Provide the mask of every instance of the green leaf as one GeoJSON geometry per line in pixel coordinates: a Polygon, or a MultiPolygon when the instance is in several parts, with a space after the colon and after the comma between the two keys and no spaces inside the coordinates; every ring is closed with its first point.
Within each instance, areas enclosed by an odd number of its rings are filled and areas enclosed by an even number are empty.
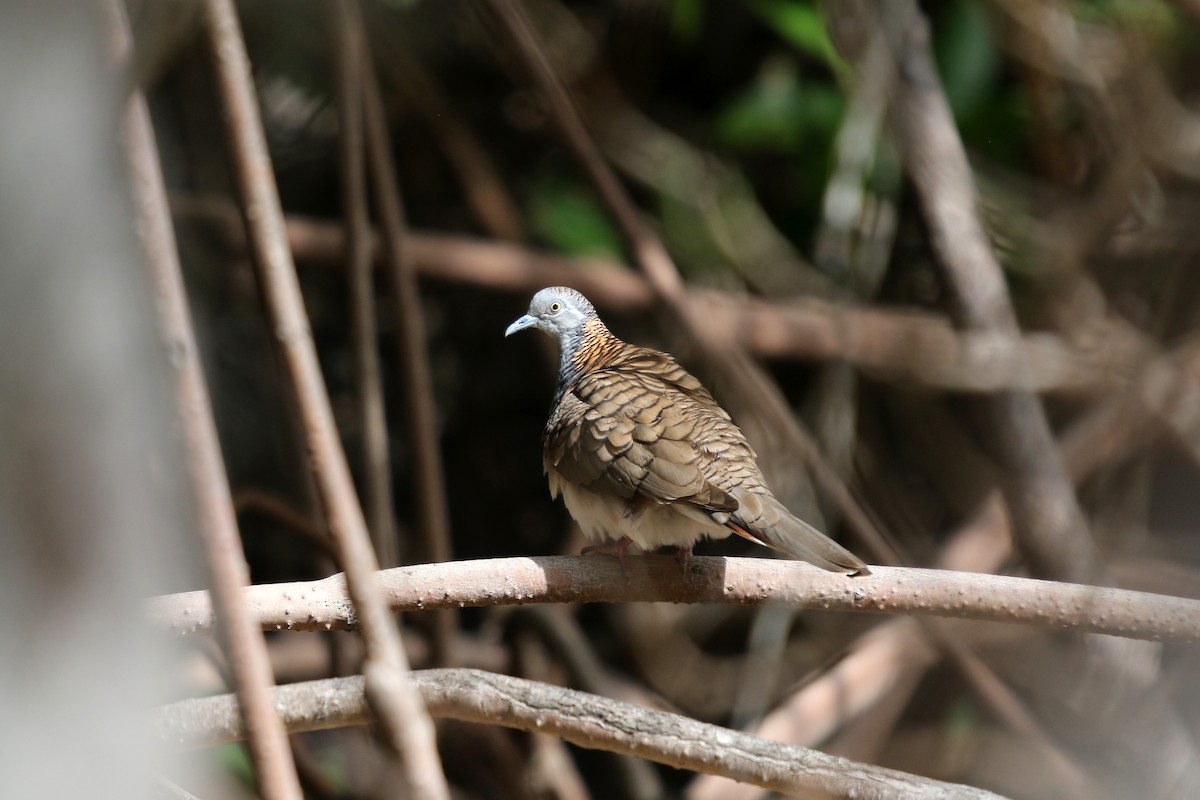
{"type": "Polygon", "coordinates": [[[947,98],[957,119],[970,115],[987,102],[999,78],[1002,61],[991,30],[991,21],[981,0],[964,0],[951,5],[936,27],[935,52],[947,98]]]}
{"type": "Polygon", "coordinates": [[[798,0],[751,0],[747,8],[754,13],[782,39],[798,51],[824,62],[835,72],[845,71],[846,64],[837,53],[828,35],[824,22],[815,3],[798,0]]]}
{"type": "Polygon", "coordinates": [[[534,231],[551,246],[574,255],[589,255],[619,258],[622,251],[621,240],[598,202],[591,193],[576,184],[557,177],[539,177],[532,182],[528,200],[530,219],[534,231]]]}
{"type": "Polygon", "coordinates": [[[714,133],[724,146],[740,150],[792,154],[812,143],[812,139],[829,139],[844,112],[844,99],[830,84],[820,81],[801,81],[798,66],[791,57],[785,55],[766,59],[754,83],[734,98],[714,118],[714,133]]]}
{"type": "Polygon", "coordinates": [[[694,44],[699,41],[703,24],[703,0],[675,0],[672,6],[671,30],[673,37],[676,41],[688,44],[694,44]]]}

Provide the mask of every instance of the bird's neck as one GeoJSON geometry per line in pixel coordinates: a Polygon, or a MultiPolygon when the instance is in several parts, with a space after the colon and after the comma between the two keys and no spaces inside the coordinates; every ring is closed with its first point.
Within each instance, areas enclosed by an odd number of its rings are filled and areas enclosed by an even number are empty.
{"type": "Polygon", "coordinates": [[[577,328],[560,336],[560,363],[555,398],[555,404],[570,390],[581,377],[590,371],[604,365],[624,343],[609,331],[602,321],[593,317],[577,328]]]}

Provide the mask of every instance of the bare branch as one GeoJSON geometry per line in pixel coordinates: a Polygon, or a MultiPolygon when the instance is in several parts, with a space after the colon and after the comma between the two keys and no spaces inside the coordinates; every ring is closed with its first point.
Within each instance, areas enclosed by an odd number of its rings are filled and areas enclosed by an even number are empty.
{"type": "Polygon", "coordinates": [[[361,34],[360,12],[356,2],[336,2],[332,4],[337,42],[337,103],[339,119],[339,154],[345,238],[345,259],[349,280],[357,386],[356,397],[362,429],[362,476],[368,522],[380,566],[392,567],[400,564],[393,514],[392,480],[378,343],[373,276],[371,228],[368,214],[364,146],[362,88],[365,55],[361,34]]]}
{"type": "Polygon", "coordinates": [[[384,25],[371,28],[372,35],[383,36],[381,51],[387,54],[377,65],[396,91],[422,118],[431,131],[460,184],[467,201],[483,229],[496,238],[517,241],[525,238],[520,208],[502,179],[496,164],[480,139],[447,98],[447,90],[421,60],[410,55],[407,45],[395,27],[384,25]]]}
{"type": "MultiPolygon", "coordinates": [[[[1108,634],[1130,638],[1193,641],[1200,639],[1200,601],[1117,589],[1004,576],[911,568],[881,567],[871,575],[851,578],[823,571],[802,562],[757,558],[694,557],[686,573],[669,557],[633,557],[628,581],[614,559],[569,556],[489,559],[409,566],[382,572],[379,577],[391,609],[407,611],[457,607],[588,602],[660,602],[759,605],[779,602],[812,609],[975,619],[1108,634]]],[[[343,576],[337,575],[316,581],[252,586],[246,593],[252,615],[265,629],[322,630],[353,627],[359,623],[347,598],[343,576]]],[[[206,591],[156,597],[150,603],[150,620],[157,627],[181,634],[212,627],[212,610],[206,591]]]]}
{"type": "MultiPolygon", "coordinates": [[[[954,312],[962,326],[1017,341],[1018,327],[1003,274],[978,217],[976,188],[967,158],[938,77],[929,45],[929,26],[914,2],[877,4],[857,2],[838,5],[836,11],[846,27],[834,27],[852,58],[862,58],[868,40],[885,39],[895,61],[897,91],[892,98],[891,120],[905,168],[916,187],[930,230],[930,238],[949,288],[956,300],[954,312]],[[857,28],[857,43],[850,27],[857,28]]],[[[1084,583],[1107,583],[1106,570],[1082,514],[1044,412],[1034,395],[1018,388],[982,399],[988,417],[983,433],[1006,471],[1005,494],[1013,515],[1015,540],[1036,574],[1084,583]]]]}
{"type": "MultiPolygon", "coordinates": [[[[382,228],[382,253],[389,275],[393,302],[397,315],[396,334],[402,375],[404,379],[408,434],[412,442],[417,518],[426,561],[445,562],[452,558],[449,515],[439,437],[440,430],[425,334],[424,318],[408,241],[408,230],[397,174],[390,147],[384,107],[375,73],[369,68],[363,72],[363,94],[366,141],[373,187],[382,228]]],[[[434,645],[438,663],[451,665],[458,620],[452,611],[435,616],[434,645]]],[[[358,37],[370,62],[365,35],[360,29],[358,37]]]]}
{"type": "Polygon", "coordinates": [[[302,419],[315,480],[347,578],[348,591],[360,620],[368,654],[364,670],[370,697],[380,716],[389,744],[403,766],[410,797],[440,800],[449,794],[436,749],[432,725],[407,681],[408,663],[399,634],[380,597],[376,574],[377,565],[335,425],[284,229],[283,217],[250,75],[248,57],[232,0],[207,0],[205,24],[216,70],[216,81],[225,112],[227,134],[237,183],[242,195],[249,242],[255,258],[261,292],[302,419]]]}
{"type": "MultiPolygon", "coordinates": [[[[944,318],[913,309],[883,309],[811,298],[776,302],[689,288],[689,300],[723,340],[733,341],[761,357],[845,361],[873,378],[967,392],[984,392],[1019,387],[1038,392],[1098,392],[1125,384],[1149,354],[1138,343],[1104,336],[1086,349],[1071,346],[1055,335],[1040,333],[1025,334],[1018,345],[992,334],[954,331],[944,318]]],[[[579,288],[600,307],[628,313],[650,309],[655,301],[648,280],[616,262],[551,254],[521,245],[452,235],[412,231],[407,240],[413,263],[423,277],[524,294],[546,286],[568,283],[579,288]]],[[[290,247],[299,261],[337,267],[344,263],[343,231],[337,225],[317,219],[292,215],[286,219],[290,247]]],[[[230,249],[245,249],[244,231],[231,206],[218,199],[176,196],[172,204],[177,215],[214,224],[230,249]]]]}
{"type": "MultiPolygon", "coordinates": [[[[688,770],[721,775],[804,798],[997,798],[995,794],[973,787],[945,783],[779,743],[679,716],[556,686],[476,670],[440,669],[413,673],[410,678],[433,715],[560,736],[578,746],[632,755],[688,770]]],[[[276,690],[277,707],[291,730],[300,731],[364,724],[371,720],[361,678],[353,677],[290,685],[276,690]]],[[[199,747],[237,740],[241,734],[233,696],[186,700],[157,710],[153,722],[163,740],[181,747],[199,747]]]]}
{"type": "MultiPolygon", "coordinates": [[[[203,542],[208,578],[220,623],[218,628],[247,733],[248,752],[263,796],[271,800],[300,800],[302,793],[285,730],[275,711],[270,693],[274,680],[263,635],[248,615],[241,596],[250,579],[190,314],[153,127],[144,94],[134,89],[127,98],[122,121],[122,137],[128,163],[141,241],[152,281],[162,338],[175,370],[175,391],[197,519],[197,527],[203,542]]],[[[133,39],[122,1],[108,0],[102,4],[113,58],[121,68],[128,64],[133,39]]]]}

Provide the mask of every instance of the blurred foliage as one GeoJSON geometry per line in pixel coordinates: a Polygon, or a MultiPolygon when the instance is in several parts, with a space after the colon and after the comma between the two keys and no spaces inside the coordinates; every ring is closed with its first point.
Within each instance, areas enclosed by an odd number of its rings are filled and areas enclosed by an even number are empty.
{"type": "Polygon", "coordinates": [[[605,256],[611,258],[619,258],[622,251],[620,237],[594,194],[579,182],[560,175],[536,176],[525,185],[526,207],[532,229],[542,240],[555,249],[573,255],[605,256]]]}

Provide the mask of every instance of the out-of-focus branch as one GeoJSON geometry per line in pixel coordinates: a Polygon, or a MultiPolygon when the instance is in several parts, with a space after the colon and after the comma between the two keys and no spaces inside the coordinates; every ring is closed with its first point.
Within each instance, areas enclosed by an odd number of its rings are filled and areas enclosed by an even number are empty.
{"type": "MultiPolygon", "coordinates": [[[[628,582],[614,559],[576,556],[490,559],[410,566],[385,571],[378,575],[393,610],[420,610],[455,607],[577,602],[662,602],[758,605],[779,602],[812,609],[966,618],[1103,633],[1134,638],[1190,641],[1200,639],[1200,601],[1108,588],[995,575],[881,566],[875,574],[852,578],[822,571],[805,563],[772,559],[695,557],[686,573],[667,557],[630,557],[628,582]]],[[[315,581],[254,586],[246,591],[251,614],[265,629],[324,630],[359,625],[346,593],[343,575],[315,581]]],[[[206,591],[156,597],[149,606],[154,626],[185,634],[212,626],[212,608],[206,591]]]]}
{"type": "Polygon", "coordinates": [[[387,741],[402,764],[410,798],[441,800],[449,795],[437,752],[432,725],[407,679],[408,665],[399,634],[382,601],[375,573],[377,564],[335,425],[286,237],[281,208],[254,93],[245,46],[232,0],[207,0],[205,25],[214,62],[236,182],[242,195],[249,243],[255,259],[260,289],[301,417],[314,478],[347,579],[348,588],[368,650],[364,671],[368,693],[387,735],[387,741]]]}
{"type": "Polygon", "coordinates": [[[334,557],[334,543],[327,531],[321,525],[290,505],[281,498],[267,492],[255,489],[243,489],[236,492],[233,497],[234,507],[239,516],[249,513],[256,513],[271,519],[289,531],[311,543],[323,553],[334,557]]]}
{"type": "Polygon", "coordinates": [[[1136,377],[1127,391],[1109,398],[1098,404],[1068,430],[1064,438],[1064,452],[1066,464],[1077,483],[1104,465],[1109,465],[1150,444],[1161,430],[1170,430],[1195,462],[1200,463],[1200,341],[1191,339],[1174,350],[1155,359],[1136,377]]]}
{"type": "MultiPolygon", "coordinates": [[[[274,708],[270,692],[274,679],[262,632],[248,615],[242,593],[250,580],[190,313],[153,127],[145,97],[136,89],[127,97],[122,122],[122,137],[128,163],[139,231],[151,278],[164,345],[174,367],[176,397],[196,512],[220,635],[245,729],[248,749],[263,797],[273,800],[300,800],[302,794],[286,732],[274,708]]],[[[102,5],[112,55],[118,67],[125,68],[130,60],[132,37],[122,0],[106,0],[102,5]]]]}
{"type": "Polygon", "coordinates": [[[493,160],[477,136],[447,100],[448,93],[420,60],[409,55],[408,48],[395,25],[383,25],[371,30],[382,36],[386,57],[379,60],[378,67],[396,90],[416,111],[435,134],[436,140],[463,189],[465,197],[481,226],[491,235],[500,239],[517,241],[525,238],[519,206],[505,185],[493,160]]]}
{"type": "MultiPolygon", "coordinates": [[[[371,167],[372,183],[382,229],[382,256],[388,271],[397,320],[396,328],[401,370],[404,380],[408,432],[413,444],[413,477],[416,487],[417,518],[423,541],[424,558],[437,562],[449,561],[452,557],[449,516],[432,374],[429,364],[423,313],[408,241],[408,228],[387,129],[385,111],[376,76],[372,69],[363,72],[363,96],[367,152],[371,167]]],[[[438,662],[444,665],[453,663],[453,647],[457,629],[457,617],[452,611],[435,615],[434,643],[438,662]]],[[[370,53],[365,34],[360,30],[358,37],[366,54],[370,53]]]]}
{"type": "MultiPolygon", "coordinates": [[[[924,627],[914,618],[898,618],[872,628],[847,649],[847,655],[826,672],[800,688],[750,732],[773,740],[814,747],[898,692],[911,692],[925,673],[938,659],[938,647],[957,659],[967,680],[1011,730],[1035,742],[1046,755],[1046,763],[1063,777],[1063,785],[1085,790],[1078,796],[1096,796],[1085,775],[1032,718],[1009,689],[996,686],[996,679],[967,648],[971,640],[961,625],[930,619],[924,627]],[[946,646],[948,638],[956,641],[958,652],[946,646]]],[[[997,570],[1011,554],[1011,543],[1005,511],[999,492],[992,492],[973,521],[955,533],[943,548],[937,563],[941,569],[989,573],[997,570]]],[[[700,776],[687,789],[687,800],[753,800],[763,794],[760,790],[713,776],[700,776]]]]}
{"type": "Polygon", "coordinates": [[[346,248],[345,255],[349,280],[357,386],[357,399],[363,452],[362,473],[368,523],[380,566],[391,567],[400,564],[393,516],[390,459],[380,363],[378,353],[378,333],[375,309],[371,228],[367,209],[363,122],[362,87],[365,55],[361,35],[360,11],[356,1],[332,3],[337,42],[337,76],[341,189],[346,248]]]}
{"type": "MultiPolygon", "coordinates": [[[[949,784],[778,743],[672,714],[542,683],[468,669],[440,669],[413,673],[411,677],[432,715],[496,725],[560,736],[578,746],[646,758],[678,768],[720,775],[808,798],[997,798],[995,794],[969,786],[949,784]]],[[[276,690],[277,707],[294,732],[362,724],[371,721],[360,678],[343,678],[286,686],[276,690]]],[[[235,700],[229,695],[184,701],[157,710],[154,723],[162,739],[181,747],[201,747],[235,740],[240,736],[235,700]]]]}
{"type": "MultiPolygon", "coordinates": [[[[955,302],[953,312],[964,328],[990,332],[1014,342],[1020,336],[1004,277],[977,215],[977,193],[969,166],[929,49],[929,26],[914,2],[837,4],[832,30],[853,61],[863,56],[873,39],[882,38],[891,50],[897,77],[890,116],[901,158],[917,190],[930,230],[931,240],[955,302]]],[[[1106,583],[1106,571],[1086,524],[1042,408],[1033,394],[1020,389],[995,393],[983,400],[987,418],[984,434],[1006,473],[1006,492],[1019,548],[1037,574],[1084,583],[1106,583]]]]}
{"type": "MultiPolygon", "coordinates": [[[[989,334],[954,331],[944,319],[925,312],[904,309],[888,310],[807,298],[780,303],[689,288],[689,298],[719,338],[734,342],[761,357],[846,361],[874,378],[959,391],[991,391],[1019,386],[1038,392],[1097,392],[1123,384],[1148,355],[1144,347],[1132,341],[1104,339],[1086,349],[1074,348],[1052,334],[1026,334],[1020,344],[989,334]]],[[[547,285],[569,284],[580,289],[599,306],[627,313],[650,309],[656,300],[647,279],[619,264],[601,259],[555,255],[520,245],[426,232],[409,232],[408,245],[415,268],[426,278],[465,283],[500,291],[527,294],[547,285]]],[[[307,263],[339,266],[344,263],[343,233],[337,224],[291,215],[286,220],[289,241],[296,258],[307,263]]],[[[172,207],[180,217],[212,223],[229,248],[244,250],[246,237],[233,207],[217,198],[175,197],[172,207]]]]}

